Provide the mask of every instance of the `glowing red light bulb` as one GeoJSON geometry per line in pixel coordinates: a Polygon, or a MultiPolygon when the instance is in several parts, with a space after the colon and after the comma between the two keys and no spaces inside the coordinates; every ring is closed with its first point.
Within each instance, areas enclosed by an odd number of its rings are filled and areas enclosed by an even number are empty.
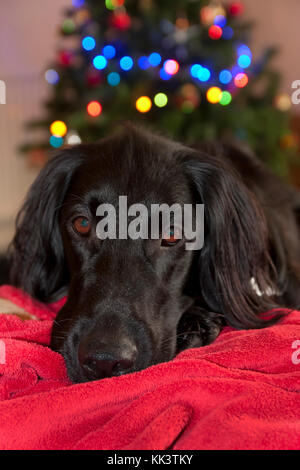
{"type": "Polygon", "coordinates": [[[167,60],[164,64],[164,68],[165,72],[169,74],[170,75],[175,75],[179,70],[179,65],[177,61],[175,60],[167,60]]]}
{"type": "Polygon", "coordinates": [[[222,37],[223,31],[221,27],[216,25],[212,25],[209,29],[208,33],[210,38],[214,40],[220,39],[222,37]]]}
{"type": "Polygon", "coordinates": [[[97,101],[91,101],[87,106],[87,110],[88,114],[92,117],[96,117],[100,115],[102,111],[102,107],[100,103],[97,101]]]}
{"type": "Polygon", "coordinates": [[[234,83],[236,87],[241,88],[245,87],[248,83],[249,80],[247,75],[244,73],[240,73],[236,75],[234,79],[234,83]]]}

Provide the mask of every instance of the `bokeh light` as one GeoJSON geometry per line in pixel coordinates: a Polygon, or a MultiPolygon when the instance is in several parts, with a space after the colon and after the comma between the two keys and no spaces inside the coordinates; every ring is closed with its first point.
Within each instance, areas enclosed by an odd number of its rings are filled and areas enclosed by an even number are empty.
{"type": "Polygon", "coordinates": [[[235,77],[234,79],[234,83],[236,87],[241,88],[245,87],[248,83],[249,80],[247,75],[244,73],[238,73],[235,77]]]}
{"type": "Polygon", "coordinates": [[[291,99],[289,95],[282,93],[276,96],[274,100],[274,104],[277,109],[283,112],[284,112],[288,111],[291,107],[292,103],[291,104],[291,99]]]}
{"type": "Polygon", "coordinates": [[[222,28],[220,26],[212,25],[209,29],[208,33],[210,38],[214,40],[217,40],[221,38],[223,33],[222,28]]]}
{"type": "Polygon", "coordinates": [[[63,137],[67,132],[67,127],[65,123],[63,121],[57,120],[58,121],[54,121],[50,126],[50,131],[54,136],[63,137]]]}
{"type": "Polygon", "coordinates": [[[45,78],[48,83],[52,85],[53,85],[59,82],[60,78],[58,73],[57,71],[53,69],[50,69],[45,72],[45,78]]]}
{"type": "Polygon", "coordinates": [[[120,66],[122,70],[127,71],[131,70],[133,66],[133,59],[129,56],[125,56],[121,58],[120,62],[120,66]]]}
{"type": "Polygon", "coordinates": [[[86,51],[90,51],[94,49],[96,45],[96,42],[94,38],[90,36],[87,36],[82,39],[82,46],[86,51]]]}
{"type": "Polygon", "coordinates": [[[244,9],[244,6],[242,2],[241,1],[237,1],[232,3],[231,4],[229,7],[229,11],[232,16],[237,16],[243,13],[244,9]]]}
{"type": "Polygon", "coordinates": [[[207,90],[207,95],[206,93],[207,99],[208,101],[213,104],[219,103],[222,96],[222,90],[218,87],[212,87],[207,90]]]}
{"type": "Polygon", "coordinates": [[[73,53],[71,51],[63,50],[59,52],[58,59],[61,66],[67,67],[71,65],[74,57],[73,53]]]}
{"type": "Polygon", "coordinates": [[[227,21],[225,16],[223,15],[216,15],[214,19],[214,25],[218,26],[222,28],[225,26],[227,21]]]}
{"type": "Polygon", "coordinates": [[[120,85],[119,84],[121,79],[119,74],[115,72],[110,72],[107,77],[107,82],[108,80],[109,85],[114,86],[120,85]]]}
{"type": "Polygon", "coordinates": [[[234,31],[233,30],[230,26],[227,26],[223,28],[223,32],[222,37],[223,39],[228,40],[232,39],[233,35],[234,35],[234,31]]]}
{"type": "Polygon", "coordinates": [[[243,54],[242,55],[238,57],[238,65],[242,68],[246,68],[250,66],[251,62],[251,57],[249,55],[243,54]]]}
{"type": "Polygon", "coordinates": [[[71,34],[75,31],[76,27],[75,22],[70,18],[68,18],[64,20],[62,26],[62,31],[66,34],[71,34]]]}
{"type": "Polygon", "coordinates": [[[97,55],[93,60],[93,64],[95,68],[99,70],[103,70],[107,65],[107,59],[102,55],[97,55]]]}
{"type": "Polygon", "coordinates": [[[144,70],[148,69],[150,66],[150,64],[148,58],[149,57],[143,56],[139,58],[138,63],[139,67],[144,70]]]}
{"type": "Polygon", "coordinates": [[[142,96],[136,100],[136,108],[139,112],[144,113],[145,113],[151,110],[152,104],[151,99],[147,96],[142,96]]]}
{"type": "Polygon", "coordinates": [[[201,81],[204,82],[208,81],[211,76],[211,74],[210,70],[205,67],[201,67],[201,68],[198,72],[197,78],[201,81]]]}
{"type": "Polygon", "coordinates": [[[70,130],[72,131],[69,131],[66,137],[67,143],[67,144],[72,145],[80,144],[82,142],[80,137],[76,131],[70,130]]]}
{"type": "Polygon", "coordinates": [[[220,101],[219,102],[221,105],[226,106],[230,104],[232,100],[232,96],[230,92],[226,91],[223,91],[221,97],[220,101]]]}
{"type": "Polygon", "coordinates": [[[149,55],[148,60],[151,66],[156,66],[160,65],[162,59],[160,54],[156,52],[154,52],[149,55]]]}
{"type": "Polygon", "coordinates": [[[87,110],[88,114],[92,117],[96,117],[100,115],[102,111],[102,107],[100,103],[97,101],[90,101],[87,106],[87,110]]]}
{"type": "Polygon", "coordinates": [[[190,73],[192,77],[197,78],[199,72],[202,67],[200,64],[193,64],[190,68],[190,73]]]}
{"type": "Polygon", "coordinates": [[[203,23],[207,25],[211,24],[213,21],[215,16],[215,12],[213,8],[211,6],[207,5],[207,6],[202,7],[200,11],[200,16],[202,23],[203,23]]]}
{"type": "Polygon", "coordinates": [[[179,70],[179,65],[177,61],[172,59],[170,60],[165,61],[164,66],[163,66],[166,73],[170,75],[175,75],[179,70]]]}
{"type": "Polygon", "coordinates": [[[112,59],[114,58],[116,54],[116,50],[114,46],[110,45],[106,45],[105,47],[104,45],[102,52],[103,56],[107,59],[112,59]]]}
{"type": "Polygon", "coordinates": [[[58,136],[52,135],[49,140],[51,146],[55,148],[59,148],[63,145],[64,141],[64,139],[63,138],[58,136]]]}
{"type": "Polygon", "coordinates": [[[168,98],[166,94],[164,93],[157,93],[154,98],[154,102],[156,106],[161,107],[162,107],[166,106],[168,102],[168,98]]]}
{"type": "Polygon", "coordinates": [[[225,69],[221,71],[219,75],[219,79],[222,84],[229,84],[232,79],[232,75],[230,71],[225,69]]]}

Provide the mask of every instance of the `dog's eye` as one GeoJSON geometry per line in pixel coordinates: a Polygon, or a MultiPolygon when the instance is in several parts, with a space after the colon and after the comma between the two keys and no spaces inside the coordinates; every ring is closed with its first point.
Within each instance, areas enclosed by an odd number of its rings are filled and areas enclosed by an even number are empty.
{"type": "Polygon", "coordinates": [[[161,246],[165,247],[172,246],[176,245],[181,239],[181,235],[179,230],[175,228],[171,228],[170,231],[168,231],[164,234],[163,235],[161,243],[161,246]]]}
{"type": "Polygon", "coordinates": [[[83,217],[77,217],[73,222],[73,226],[76,232],[77,232],[80,234],[85,235],[89,233],[91,228],[91,224],[89,220],[87,218],[83,217]]]}

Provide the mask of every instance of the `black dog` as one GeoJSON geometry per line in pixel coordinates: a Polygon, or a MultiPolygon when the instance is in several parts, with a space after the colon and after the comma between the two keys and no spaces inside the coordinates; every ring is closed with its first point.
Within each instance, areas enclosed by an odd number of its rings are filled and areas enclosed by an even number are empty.
{"type": "Polygon", "coordinates": [[[252,156],[230,147],[214,145],[192,149],[127,125],[124,130],[95,144],[78,146],[63,150],[47,164],[33,185],[18,219],[17,230],[13,243],[11,281],[38,299],[49,302],[68,292],[68,300],[58,315],[53,328],[51,346],[64,355],[70,378],[76,382],[91,380],[133,372],[172,358],[179,350],[207,344],[216,338],[224,323],[240,329],[259,328],[275,323],[282,315],[280,309],[270,318],[261,314],[278,306],[297,308],[300,304],[300,197],[296,191],[284,185],[252,156]],[[101,203],[117,204],[119,195],[127,195],[129,204],[140,202],[148,206],[153,203],[205,204],[205,244],[200,251],[186,251],[183,239],[166,238],[162,233],[160,240],[100,240],[96,235],[96,208],[101,203]]]}

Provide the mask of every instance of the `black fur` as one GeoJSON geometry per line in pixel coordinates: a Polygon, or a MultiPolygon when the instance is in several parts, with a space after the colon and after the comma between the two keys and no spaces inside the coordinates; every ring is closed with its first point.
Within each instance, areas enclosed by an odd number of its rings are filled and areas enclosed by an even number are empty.
{"type": "Polygon", "coordinates": [[[135,371],[156,363],[169,360],[181,349],[207,344],[217,337],[223,324],[228,324],[239,329],[260,328],[278,321],[283,313],[280,309],[270,318],[262,313],[277,307],[297,308],[300,304],[300,260],[299,225],[300,197],[296,191],[286,186],[260,164],[255,157],[228,146],[213,144],[190,148],[128,125],[125,130],[96,144],[78,146],[62,151],[47,164],[33,185],[18,218],[16,234],[12,246],[11,282],[44,302],[49,302],[68,292],[68,301],[58,315],[53,328],[51,346],[64,355],[70,378],[74,381],[85,381],[135,371]],[[169,248],[161,247],[161,240],[100,240],[95,236],[96,208],[102,202],[116,203],[118,195],[127,195],[129,204],[141,202],[148,206],[152,203],[205,203],[205,242],[202,251],[185,251],[183,242],[169,248]],[[92,233],[84,237],[74,232],[72,225],[74,216],[87,216],[92,222],[92,233]],[[253,277],[261,292],[260,296],[249,282],[253,277]],[[107,370],[107,363],[114,365],[107,370]]]}

